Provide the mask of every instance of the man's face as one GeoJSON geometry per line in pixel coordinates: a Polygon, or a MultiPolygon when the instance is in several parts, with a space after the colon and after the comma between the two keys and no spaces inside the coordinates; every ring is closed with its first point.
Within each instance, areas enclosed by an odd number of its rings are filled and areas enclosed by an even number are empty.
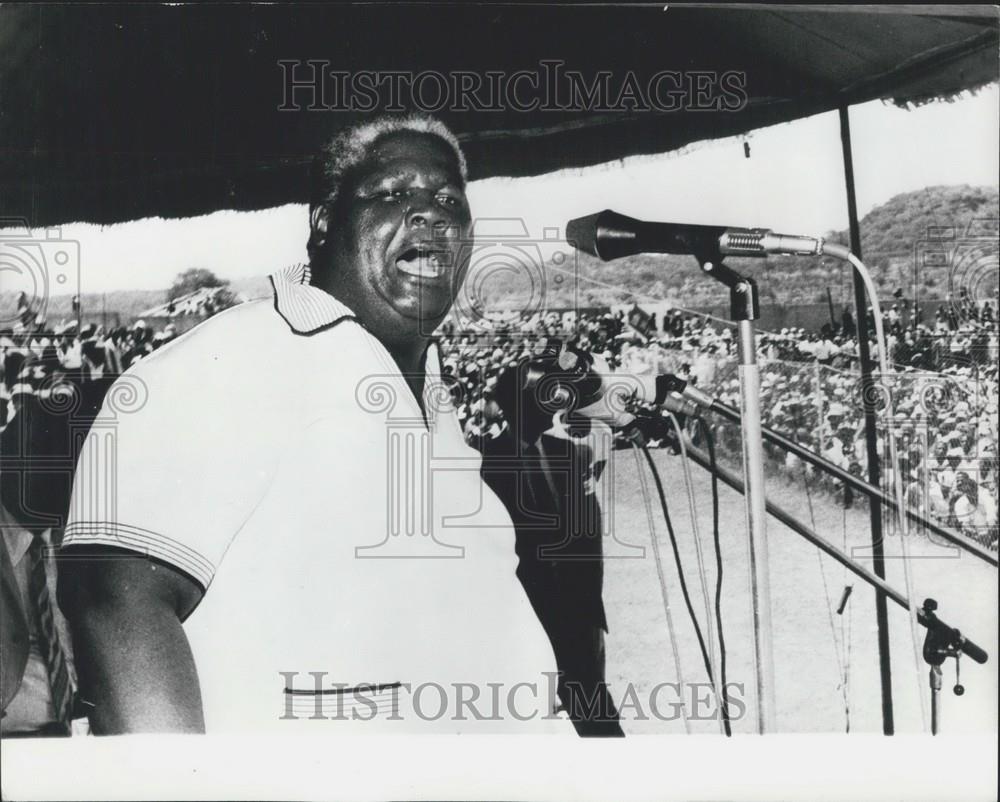
{"type": "Polygon", "coordinates": [[[349,176],[329,221],[329,246],[325,251],[322,269],[330,278],[320,282],[348,305],[375,334],[385,341],[431,333],[448,311],[469,267],[471,216],[454,153],[447,143],[435,136],[406,131],[392,134],[380,139],[369,158],[349,176]]]}

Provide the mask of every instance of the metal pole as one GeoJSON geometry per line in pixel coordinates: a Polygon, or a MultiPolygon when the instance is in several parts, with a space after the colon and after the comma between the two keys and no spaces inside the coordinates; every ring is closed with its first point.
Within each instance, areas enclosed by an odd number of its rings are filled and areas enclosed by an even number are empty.
{"type": "MultiPolygon", "coordinates": [[[[877,448],[876,411],[874,407],[874,383],[872,375],[866,311],[867,307],[864,284],[858,272],[853,270],[853,282],[862,384],[862,399],[865,425],[868,479],[871,486],[880,487],[880,475],[877,448]]],[[[891,666],[887,603],[883,595],[877,593],[875,597],[882,707],[883,734],[890,735],[894,733],[891,666]]],[[[840,106],[839,114],[849,220],[851,250],[861,259],[860,229],[858,220],[848,110],[846,106],[840,106]]],[[[882,508],[877,498],[869,497],[873,571],[881,579],[885,580],[885,565],[882,526],[882,508]]]]}
{"type": "Polygon", "coordinates": [[[766,493],[764,484],[762,432],[760,408],[760,375],[756,357],[753,320],[742,319],[738,321],[739,347],[739,371],[742,405],[742,437],[744,472],[746,479],[745,503],[750,567],[751,595],[754,623],[754,636],[758,729],[761,734],[775,731],[774,676],[768,550],[766,531],[766,493]]]}
{"type": "Polygon", "coordinates": [[[942,686],[942,672],[939,665],[931,665],[929,674],[931,694],[931,735],[937,735],[940,721],[939,717],[940,693],[942,686]]]}
{"type": "MultiPolygon", "coordinates": [[[[814,363],[815,393],[815,404],[817,415],[817,424],[816,428],[818,449],[817,453],[821,454],[825,453],[824,421],[823,416],[823,400],[821,374],[821,367],[818,360],[814,363]]],[[[836,438],[836,432],[832,435],[836,438]]]]}
{"type": "Polygon", "coordinates": [[[695,254],[704,273],[729,287],[731,319],[737,323],[739,343],[739,376],[741,391],[741,429],[743,464],[746,487],[745,500],[749,562],[749,575],[753,622],[755,683],[758,733],[763,734],[775,731],[774,680],[768,549],[766,532],[767,506],[763,469],[763,449],[760,404],[760,374],[756,356],[754,321],[760,317],[758,288],[752,277],[744,276],[726,266],[716,248],[716,253],[695,254]]]}

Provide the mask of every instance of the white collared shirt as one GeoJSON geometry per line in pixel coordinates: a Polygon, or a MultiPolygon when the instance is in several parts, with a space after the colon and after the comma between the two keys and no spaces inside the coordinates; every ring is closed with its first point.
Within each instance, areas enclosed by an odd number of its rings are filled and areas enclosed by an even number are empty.
{"type": "Polygon", "coordinates": [[[98,543],[149,554],[184,571],[207,591],[185,626],[198,671],[208,731],[353,732],[565,731],[566,721],[542,720],[551,707],[549,673],[556,671],[551,647],[517,579],[513,529],[508,512],[480,478],[480,454],[466,444],[450,398],[440,382],[437,346],[426,352],[425,416],[391,356],[340,301],[308,284],[308,270],[300,265],[273,275],[274,300],[247,303],[227,310],[159,350],[123,376],[119,383],[137,385],[144,400],[135,411],[116,411],[112,387],[79,461],[64,544],[98,543]],[[421,697],[399,691],[397,720],[386,720],[384,703],[372,721],[316,720],[316,697],[295,695],[291,709],[284,688],[314,689],[318,672],[321,686],[408,683],[421,697]],[[500,683],[501,708],[517,682],[535,686],[514,688],[513,711],[532,720],[519,722],[504,708],[498,720],[479,721],[456,705],[456,684],[469,683],[490,700],[489,683],[500,683]],[[449,709],[438,715],[441,693],[445,689],[449,709]]]}

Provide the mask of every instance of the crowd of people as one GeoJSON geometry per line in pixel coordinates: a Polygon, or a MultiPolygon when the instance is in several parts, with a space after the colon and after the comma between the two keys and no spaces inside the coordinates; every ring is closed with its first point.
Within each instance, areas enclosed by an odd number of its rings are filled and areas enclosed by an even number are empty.
{"type": "Polygon", "coordinates": [[[131,366],[177,336],[174,324],[168,324],[157,332],[140,319],[130,327],[121,326],[107,329],[93,323],[79,324],[76,319],[49,329],[42,319],[29,325],[24,323],[0,332],[0,431],[13,416],[26,395],[45,400],[53,390],[68,383],[80,387],[96,383],[107,385],[131,366]]]}
{"type": "MultiPolygon", "coordinates": [[[[997,322],[994,303],[963,299],[938,309],[930,327],[900,301],[889,306],[882,316],[895,373],[891,383],[876,379],[879,405],[891,404],[891,412],[879,416],[879,452],[884,487],[893,488],[896,478],[886,456],[889,431],[895,436],[901,477],[907,502],[922,513],[957,528],[994,549],[997,545],[997,322]]],[[[560,313],[525,316],[462,329],[449,320],[439,332],[444,360],[441,371],[452,378],[458,411],[468,442],[497,437],[508,425],[493,393],[502,372],[526,358],[539,356],[556,341],[601,356],[614,370],[631,374],[674,373],[736,408],[739,403],[735,333],[728,323],[674,308],[656,325],[648,315],[632,316],[624,312],[579,315],[570,320],[560,313]]],[[[763,424],[811,449],[848,472],[865,478],[866,450],[856,328],[847,309],[840,324],[809,333],[799,327],[759,333],[763,424]]],[[[172,323],[156,332],[141,319],[131,326],[109,329],[73,321],[50,330],[38,323],[0,331],[2,359],[0,390],[0,428],[13,418],[26,395],[42,400],[65,380],[80,385],[106,386],[124,370],[176,337],[172,323]]],[[[794,455],[767,444],[771,465],[800,477],[805,469],[794,455]]],[[[852,491],[809,467],[810,484],[842,495],[844,504],[852,504],[852,491]]],[[[714,428],[722,450],[739,454],[739,431],[721,423],[714,428]]],[[[669,426],[646,431],[651,446],[666,444],[669,426]]],[[[878,350],[873,338],[870,344],[873,359],[878,350]]]]}
{"type": "MultiPolygon", "coordinates": [[[[879,408],[877,450],[883,487],[893,491],[897,486],[895,468],[888,458],[890,437],[895,438],[900,486],[908,505],[990,547],[997,548],[998,334],[994,303],[977,304],[962,296],[955,304],[937,309],[933,330],[923,324],[918,315],[900,315],[898,302],[886,309],[883,322],[894,375],[875,377],[874,401],[879,408]]],[[[811,334],[798,329],[760,337],[762,424],[818,452],[829,461],[860,478],[866,478],[866,437],[856,334],[846,313],[848,325],[811,334]]],[[[718,359],[717,355],[733,356],[733,341],[727,332],[704,326],[696,343],[690,335],[680,337],[680,349],[690,348],[693,358],[684,366],[696,382],[733,407],[739,405],[739,384],[733,359],[718,359]]],[[[796,456],[766,443],[770,459],[798,478],[805,469],[796,456]]],[[[852,490],[809,468],[807,480],[843,494],[844,504],[852,503],[852,490]]],[[[739,436],[731,426],[719,431],[720,440],[738,454],[739,436]]],[[[874,341],[869,344],[873,358],[878,352],[874,341]]]]}
{"type": "MultiPolygon", "coordinates": [[[[989,547],[997,548],[998,330],[993,303],[975,304],[964,297],[959,304],[937,310],[933,330],[920,322],[916,315],[901,315],[898,302],[884,312],[884,325],[895,373],[889,380],[876,376],[876,403],[879,408],[877,449],[883,487],[893,491],[898,480],[888,456],[890,435],[895,438],[899,475],[906,502],[919,513],[945,523],[989,547]]],[[[568,331],[561,315],[535,316],[484,334],[447,330],[442,343],[449,355],[444,368],[457,379],[460,410],[468,439],[498,436],[507,426],[493,393],[502,372],[525,358],[541,354],[552,337],[601,356],[618,371],[633,374],[674,372],[733,407],[739,407],[739,381],[736,375],[736,342],[730,325],[677,309],[669,311],[660,328],[637,330],[623,313],[579,316],[568,331]]],[[[785,329],[759,337],[763,425],[819,453],[830,462],[860,478],[866,478],[866,441],[858,342],[849,311],[840,325],[809,334],[802,329],[785,329]]],[[[840,494],[845,505],[853,504],[852,489],[805,465],[796,456],[768,443],[765,447],[772,464],[799,479],[805,473],[810,484],[840,494]]],[[[739,431],[721,422],[713,428],[722,449],[739,454],[739,431]]],[[[654,446],[666,443],[669,427],[644,424],[648,441],[654,446]]],[[[878,350],[873,338],[869,349],[874,358],[878,350]]]]}

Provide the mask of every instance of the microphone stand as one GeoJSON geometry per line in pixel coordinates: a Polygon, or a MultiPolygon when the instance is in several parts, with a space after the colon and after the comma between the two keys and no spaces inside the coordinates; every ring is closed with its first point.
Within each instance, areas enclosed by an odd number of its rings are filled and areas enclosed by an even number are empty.
{"type": "Polygon", "coordinates": [[[950,628],[936,617],[938,605],[935,599],[927,598],[924,603],[921,613],[922,622],[928,627],[923,649],[923,656],[930,668],[929,680],[931,692],[931,735],[937,735],[940,727],[940,693],[943,682],[941,666],[947,658],[954,658],[956,669],[956,683],[953,689],[955,695],[962,696],[965,691],[964,686],[960,683],[959,658],[963,649],[964,641],[960,631],[950,628]]]}
{"type": "Polygon", "coordinates": [[[757,701],[757,729],[760,734],[775,732],[774,677],[768,546],[766,532],[766,498],[763,467],[764,461],[760,401],[760,373],[756,357],[754,321],[760,317],[758,288],[754,280],[731,269],[723,263],[721,255],[717,253],[696,255],[703,273],[727,286],[730,291],[731,319],[737,324],[739,340],[739,375],[741,391],[741,429],[751,596],[753,618],[755,686],[757,701]]]}

